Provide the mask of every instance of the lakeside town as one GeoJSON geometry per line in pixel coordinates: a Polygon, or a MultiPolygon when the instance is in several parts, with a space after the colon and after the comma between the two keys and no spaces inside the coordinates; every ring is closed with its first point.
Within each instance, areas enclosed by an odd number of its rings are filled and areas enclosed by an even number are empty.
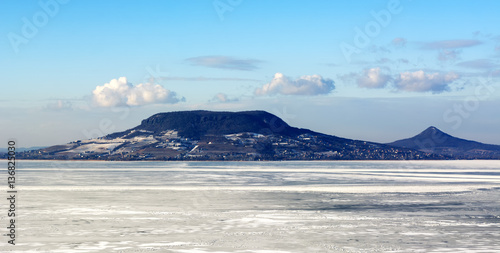
{"type": "Polygon", "coordinates": [[[141,130],[134,130],[127,134],[114,139],[100,138],[76,141],[63,145],[59,145],[39,150],[28,151],[20,153],[20,157],[26,159],[44,159],[107,160],[323,160],[373,159],[377,160],[390,159],[396,160],[411,159],[422,159],[427,157],[422,152],[383,147],[378,144],[363,142],[363,147],[355,143],[336,143],[326,136],[303,134],[294,138],[274,135],[266,135],[248,132],[218,136],[214,135],[208,135],[198,140],[180,136],[176,130],[163,131],[160,135],[156,135],[149,131],[141,130]]]}

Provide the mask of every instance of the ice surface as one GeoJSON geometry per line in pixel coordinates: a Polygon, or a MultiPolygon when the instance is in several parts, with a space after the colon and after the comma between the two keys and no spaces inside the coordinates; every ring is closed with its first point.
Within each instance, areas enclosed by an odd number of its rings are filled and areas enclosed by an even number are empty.
{"type": "MultiPolygon", "coordinates": [[[[496,252],[500,247],[500,166],[498,161],[493,161],[305,162],[110,162],[18,161],[18,184],[17,237],[15,246],[7,245],[7,236],[0,243],[0,252],[238,252],[244,253],[333,252],[496,252]]],[[[1,221],[7,226],[6,209],[1,221]]],[[[3,190],[1,198],[5,200],[7,192],[3,190]]]]}

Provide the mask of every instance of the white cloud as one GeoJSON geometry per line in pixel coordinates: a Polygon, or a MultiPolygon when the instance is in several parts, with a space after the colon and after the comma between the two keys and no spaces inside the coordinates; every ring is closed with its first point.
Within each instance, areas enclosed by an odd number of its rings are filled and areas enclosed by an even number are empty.
{"type": "Polygon", "coordinates": [[[363,74],[359,76],[356,80],[357,83],[359,87],[368,88],[381,88],[385,87],[388,82],[392,79],[389,75],[384,74],[380,72],[380,67],[376,67],[376,68],[365,69],[363,74]]]}
{"type": "Polygon", "coordinates": [[[219,93],[217,94],[213,97],[211,101],[220,102],[224,103],[227,102],[231,102],[238,101],[238,99],[232,99],[228,98],[228,96],[224,93],[219,93]]]}
{"type": "Polygon", "coordinates": [[[395,81],[395,85],[397,89],[406,91],[417,92],[426,92],[431,91],[434,93],[438,93],[449,90],[449,85],[460,77],[456,73],[450,72],[446,74],[438,73],[434,73],[428,74],[421,70],[420,71],[400,73],[399,77],[395,81]]]}
{"type": "Polygon", "coordinates": [[[295,80],[292,80],[286,76],[281,73],[276,73],[273,78],[270,82],[255,90],[255,95],[273,95],[277,94],[288,95],[314,95],[327,94],[331,92],[335,87],[333,81],[329,79],[323,79],[323,77],[319,75],[305,75],[295,80]]]}
{"type": "Polygon", "coordinates": [[[184,100],[184,98],[180,99],[176,97],[176,93],[168,90],[158,84],[144,83],[135,86],[127,81],[126,77],[121,77],[118,79],[114,79],[107,83],[101,86],[97,86],[92,93],[93,93],[93,100],[97,106],[105,107],[109,107],[127,105],[134,106],[159,103],[176,103],[184,100]]]}

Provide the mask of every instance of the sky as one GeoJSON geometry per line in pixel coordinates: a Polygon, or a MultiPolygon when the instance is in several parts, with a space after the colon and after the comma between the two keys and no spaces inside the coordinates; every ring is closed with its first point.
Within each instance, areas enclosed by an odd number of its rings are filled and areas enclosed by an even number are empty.
{"type": "Polygon", "coordinates": [[[494,144],[500,144],[500,32],[499,1],[356,0],[352,1],[216,0],[180,1],[160,0],[138,1],[54,0],[24,1],[0,0],[0,60],[2,96],[0,100],[0,147],[6,147],[8,139],[15,138],[19,147],[48,146],[97,137],[131,128],[155,113],[186,110],[242,111],[247,110],[265,110],[275,114],[291,125],[342,137],[384,143],[413,136],[430,126],[435,126],[454,136],[494,144]]]}

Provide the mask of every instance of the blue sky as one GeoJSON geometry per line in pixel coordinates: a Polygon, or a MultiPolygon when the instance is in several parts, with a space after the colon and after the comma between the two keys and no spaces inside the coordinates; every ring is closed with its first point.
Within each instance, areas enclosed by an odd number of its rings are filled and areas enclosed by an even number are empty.
{"type": "Polygon", "coordinates": [[[0,4],[0,60],[2,92],[0,106],[2,113],[0,139],[16,138],[21,146],[48,146],[122,130],[135,126],[143,119],[158,112],[199,109],[236,111],[243,110],[266,110],[276,114],[292,125],[349,138],[388,142],[414,135],[432,124],[453,135],[494,144],[500,144],[499,128],[500,124],[500,37],[499,1],[411,1],[407,0],[357,1],[267,1],[252,0],[148,1],[100,1],[54,0],[24,1],[2,0],[0,4]]]}

